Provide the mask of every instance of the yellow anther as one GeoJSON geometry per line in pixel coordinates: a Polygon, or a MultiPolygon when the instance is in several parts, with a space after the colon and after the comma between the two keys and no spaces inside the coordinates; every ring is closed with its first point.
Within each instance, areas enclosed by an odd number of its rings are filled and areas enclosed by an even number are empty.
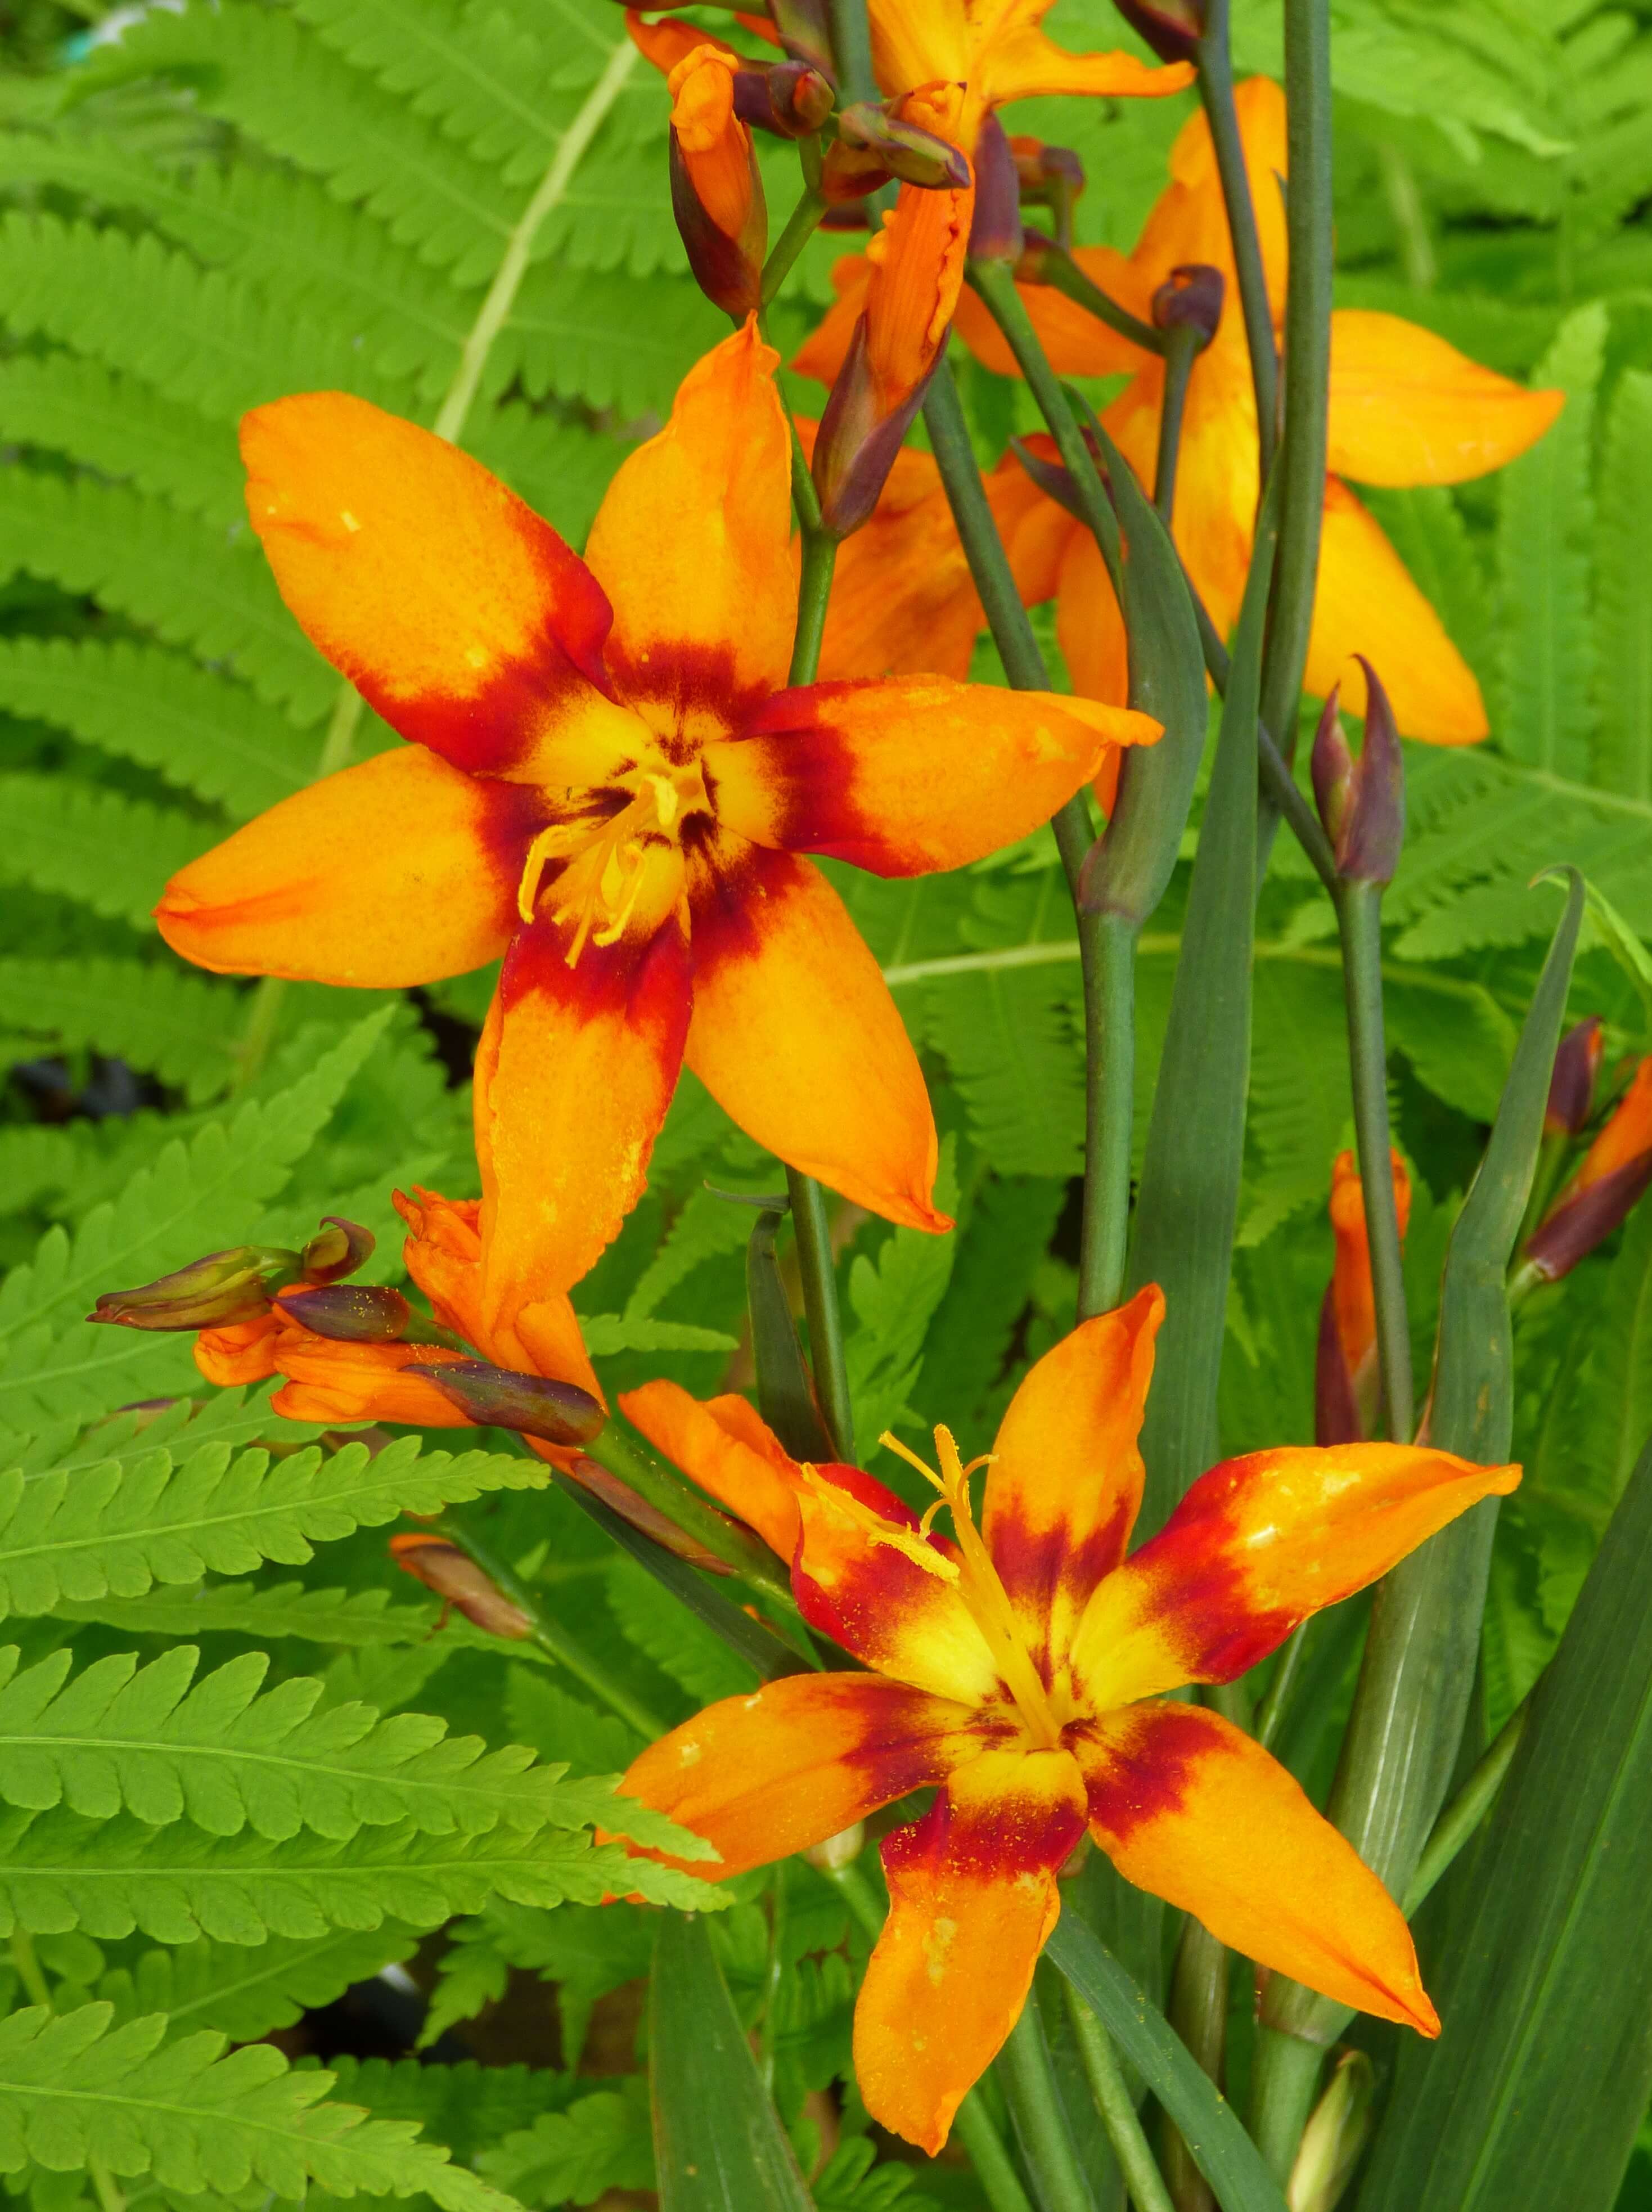
{"type": "Polygon", "coordinates": [[[926,1542],[916,1531],[886,1520],[873,1509],[821,1475],[813,1466],[805,1464],[799,1470],[805,1486],[828,1509],[854,1523],[872,1545],[896,1549],[927,1573],[944,1582],[957,1582],[960,1571],[957,1563],[926,1542]]]}

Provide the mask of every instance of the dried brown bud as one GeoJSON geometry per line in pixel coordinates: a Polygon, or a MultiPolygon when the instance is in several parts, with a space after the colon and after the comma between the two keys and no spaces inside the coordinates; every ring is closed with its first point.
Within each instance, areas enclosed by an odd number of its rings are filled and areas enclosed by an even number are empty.
{"type": "Polygon", "coordinates": [[[525,1640],[534,1632],[528,1616],[504,1595],[470,1556],[451,1541],[434,1533],[399,1533],[390,1539],[389,1551],[398,1565],[422,1583],[482,1631],[512,1640],[525,1640]]]}
{"type": "Polygon", "coordinates": [[[1008,139],[995,115],[989,111],[980,126],[975,152],[975,191],[968,253],[971,260],[1017,264],[1023,252],[1023,234],[1020,215],[1020,185],[1016,161],[1008,139]]]}
{"type": "Polygon", "coordinates": [[[1221,270],[1207,264],[1181,264],[1173,269],[1168,281],[1157,288],[1152,297],[1152,321],[1157,329],[1191,328],[1199,334],[1201,349],[1212,341],[1221,321],[1226,283],[1221,270]]]}
{"type": "Polygon", "coordinates": [[[1569,1031],[1558,1048],[1544,1121],[1545,1135],[1577,1137],[1587,1126],[1592,1112],[1594,1090],[1604,1048],[1600,1018],[1592,1014],[1569,1031]]]}

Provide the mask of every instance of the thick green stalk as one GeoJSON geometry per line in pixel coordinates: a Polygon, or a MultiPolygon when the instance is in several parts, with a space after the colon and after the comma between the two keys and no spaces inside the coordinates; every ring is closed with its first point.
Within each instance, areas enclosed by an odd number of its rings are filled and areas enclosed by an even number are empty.
{"type": "MultiPolygon", "coordinates": [[[[1204,2072],[1220,2086],[1225,2052],[1229,1969],[1227,1950],[1196,1918],[1185,1919],[1177,1951],[1168,2012],[1169,2021],[1204,2072]]],[[[1164,2172],[1176,2212],[1214,2212],[1215,2197],[1190,2151],[1172,2123],[1165,2123],[1163,2145],[1164,2172]]]]}
{"type": "Polygon", "coordinates": [[[650,1742],[665,1733],[668,1724],[609,1676],[605,1669],[543,1607],[537,1594],[521,1580],[479,1533],[476,1522],[463,1511],[451,1508],[441,1516],[440,1531],[462,1549],[531,1623],[532,1641],[596,1698],[650,1742]]]}
{"type": "Polygon", "coordinates": [[[853,1417],[830,1232],[822,1185],[788,1166],[787,1179],[806,1318],[809,1327],[811,1364],[821,1413],[836,1456],[843,1463],[853,1463],[855,1447],[853,1417]]]}
{"type": "Polygon", "coordinates": [[[1092,1043],[1088,1060],[1084,1195],[1080,1255],[1079,1319],[1109,1310],[1122,1300],[1127,1263],[1135,1058],[1134,1004],[1137,928],[1118,915],[1081,915],[1081,928],[1094,938],[1095,951],[1084,970],[1087,1036],[1092,1043]]]}
{"type": "Polygon", "coordinates": [[[1410,1443],[1413,1426],[1413,1396],[1410,1340],[1391,1154],[1382,973],[1381,906],[1382,885],[1346,880],[1339,884],[1336,903],[1342,939],[1354,1117],[1371,1269],[1378,1350],[1387,1435],[1394,1443],[1410,1443]]]}
{"type": "Polygon", "coordinates": [[[1274,455],[1278,407],[1278,365],[1272,318],[1248,173],[1236,109],[1229,35],[1229,0],[1210,0],[1206,31],[1196,54],[1200,92],[1210,129],[1231,235],[1242,315],[1249,353],[1258,423],[1260,482],[1267,483],[1274,455]]]}
{"type": "Polygon", "coordinates": [[[1154,2158],[1110,2039],[1074,1987],[1066,1982],[1065,1990],[1068,2012],[1095,2103],[1137,2212],[1175,2212],[1175,2206],[1154,2158]]]}
{"type": "Polygon", "coordinates": [[[826,532],[805,529],[803,532],[797,621],[788,682],[792,685],[807,684],[815,681],[835,568],[837,541],[826,532]]]}
{"type": "Polygon", "coordinates": [[[1458,1793],[1440,1815],[1404,1895],[1403,1908],[1408,1919],[1418,1911],[1478,1828],[1499,1793],[1527,1723],[1531,1692],[1513,1712],[1458,1793]]]}
{"type": "Polygon", "coordinates": [[[792,1607],[790,1583],[781,1564],[756,1537],[721,1513],[684,1479],[635,1444],[610,1421],[597,1438],[580,1448],[586,1455],[620,1479],[701,1547],[750,1583],[792,1607]]]}
{"type": "Polygon", "coordinates": [[[1254,2046],[1250,2132],[1268,2169],[1282,2185],[1289,2179],[1304,2128],[1315,2101],[1326,2051],[1324,2046],[1258,2023],[1254,2046]]]}
{"type": "Polygon", "coordinates": [[[1193,367],[1200,349],[1200,332],[1188,325],[1178,325],[1165,334],[1165,372],[1152,502],[1168,526],[1172,523],[1179,453],[1185,404],[1193,367]]]}
{"type": "Polygon", "coordinates": [[[969,566],[1010,684],[1018,690],[1048,690],[1048,676],[1040,647],[1014,580],[981,477],[950,362],[943,356],[933,371],[923,404],[923,419],[969,566]]]}
{"type": "Polygon", "coordinates": [[[1045,2212],[1095,2212],[1095,2201],[1082,2169],[1054,2078],[1036,1990],[1029,1990],[1027,2002],[994,2064],[1013,2116],[1023,2159],[1031,2169],[1045,2212]]]}

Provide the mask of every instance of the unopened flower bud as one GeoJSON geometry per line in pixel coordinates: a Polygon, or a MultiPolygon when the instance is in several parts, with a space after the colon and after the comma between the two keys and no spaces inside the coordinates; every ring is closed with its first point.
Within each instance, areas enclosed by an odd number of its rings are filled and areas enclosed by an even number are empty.
{"type": "Polygon", "coordinates": [[[303,1246],[300,1260],[306,1282],[328,1285],[355,1273],[371,1256],[377,1243],[373,1233],[365,1227],[340,1217],[323,1217],[324,1227],[303,1246]]]}
{"type": "Polygon", "coordinates": [[[397,1565],[417,1579],[483,1632],[513,1640],[525,1640],[533,1633],[529,1616],[504,1595],[470,1556],[451,1541],[432,1532],[400,1533],[390,1538],[389,1549],[397,1565]]]}
{"type": "Polygon", "coordinates": [[[706,1548],[621,1479],[593,1460],[581,1455],[567,1469],[572,1479],[626,1522],[677,1557],[702,1571],[721,1577],[732,1575],[734,1569],[706,1548]]]}
{"type": "Polygon", "coordinates": [[[819,1872],[829,1875],[839,1872],[853,1863],[864,1848],[865,1838],[865,1822],[858,1820],[849,1827],[827,1838],[805,1850],[803,1854],[807,1862],[819,1872]]]}
{"type": "Polygon", "coordinates": [[[1208,0],[1114,0],[1120,14],[1163,62],[1193,61],[1206,27],[1208,0]]]}
{"type": "Polygon", "coordinates": [[[591,1442],[604,1427],[607,1415],[597,1399],[574,1384],[499,1368],[475,1359],[422,1367],[419,1373],[477,1425],[500,1427],[568,1448],[591,1442]]]}
{"type": "Polygon", "coordinates": [[[788,61],[766,70],[738,68],[733,76],[733,112],[744,124],[781,137],[798,138],[817,135],[830,114],[835,96],[832,83],[816,69],[803,61],[788,61]]]}
{"type": "Polygon", "coordinates": [[[1652,1182],[1652,1058],[1642,1060],[1626,1093],[1525,1248],[1526,1262],[1540,1280],[1558,1280],[1619,1226],[1652,1182]]]}
{"type": "MultiPolygon", "coordinates": [[[[1376,1311],[1364,1187],[1354,1153],[1344,1151],[1333,1163],[1328,1210],[1335,1242],[1334,1271],[1322,1305],[1315,1365],[1315,1443],[1323,1447],[1364,1440],[1372,1434],[1381,1395],[1376,1311]]],[[[1402,1243],[1408,1225],[1412,1193],[1404,1158],[1397,1151],[1390,1152],[1395,1211],[1402,1243]]]]}
{"type": "Polygon", "coordinates": [[[1363,2051],[1349,2049],[1339,2058],[1329,2084],[1305,2127],[1285,2193],[1289,2212],[1332,2212],[1341,2198],[1370,2136],[1373,2123],[1376,2077],[1371,2059],[1363,2051]]]}
{"type": "Polygon", "coordinates": [[[767,211],[750,130],[735,112],[735,79],[739,71],[738,57],[708,43],[695,49],[672,69],[666,82],[672,102],[670,137],[670,173],[672,208],[693,275],[705,295],[737,321],[761,305],[761,282],[767,241],[767,211]]]}
{"type": "Polygon", "coordinates": [[[1591,1115],[1594,1089],[1604,1048],[1600,1018],[1592,1014],[1569,1031],[1558,1047],[1544,1121],[1544,1135],[1577,1137],[1586,1126],[1591,1115]]]}
{"type": "Polygon", "coordinates": [[[392,1287],[338,1284],[301,1287],[284,1293],[278,1301],[282,1310],[312,1334],[334,1340],[365,1344],[381,1344],[404,1341],[414,1312],[403,1293],[392,1287]]]}
{"type": "Polygon", "coordinates": [[[972,261],[1016,264],[1023,253],[1023,234],[1020,214],[1020,185],[1016,161],[1007,137],[994,114],[989,111],[981,121],[975,150],[975,191],[968,254],[972,261]]]}
{"type": "Polygon", "coordinates": [[[1387,884],[1397,868],[1404,831],[1404,770],[1398,734],[1386,692],[1369,663],[1357,655],[1364,672],[1367,687],[1364,746],[1357,763],[1352,758],[1341,729],[1338,710],[1339,687],[1333,687],[1321,714],[1310,763],[1316,805],[1333,846],[1339,875],[1346,880],[1387,884]]]}
{"type": "Polygon", "coordinates": [[[157,1331],[187,1331],[226,1327],[258,1318],[270,1312],[275,1292],[301,1279],[301,1255],[285,1249],[244,1246],[208,1255],[145,1286],[100,1294],[88,1321],[157,1331]]]}
{"type": "Polygon", "coordinates": [[[839,112],[836,144],[827,149],[823,187],[829,198],[848,198],[876,189],[891,179],[926,190],[967,189],[971,177],[970,162],[957,145],[908,117],[908,100],[888,103],[857,102],[839,112]],[[853,191],[846,189],[851,179],[855,180],[853,191]]]}
{"type": "Polygon", "coordinates": [[[1181,264],[1173,269],[1169,279],[1154,292],[1151,305],[1153,323],[1157,329],[1191,328],[1198,333],[1201,349],[1213,339],[1221,319],[1226,284],[1221,270],[1209,264],[1181,264]]]}

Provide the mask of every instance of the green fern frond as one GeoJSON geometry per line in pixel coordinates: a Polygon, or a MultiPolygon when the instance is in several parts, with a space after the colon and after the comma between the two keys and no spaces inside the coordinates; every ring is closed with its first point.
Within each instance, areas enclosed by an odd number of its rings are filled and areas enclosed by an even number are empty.
{"type": "Polygon", "coordinates": [[[752,1668],[685,1607],[660,1604],[659,1583],[635,1561],[621,1556],[611,1561],[606,1583],[610,1605],[626,1637],[701,1706],[756,1688],[759,1681],[752,1668]]]}
{"type": "Polygon", "coordinates": [[[477,2164],[491,2180],[526,2205],[549,2208],[591,2203],[610,2190],[650,2190],[656,2181],[647,2078],[641,2075],[623,2077],[616,2088],[598,2090],[577,2099],[561,2112],[542,2115],[529,2129],[512,2132],[482,2154],[477,2164]]]}
{"type": "Polygon", "coordinates": [[[663,1302],[705,1261],[743,1249],[750,1233],[755,1218],[746,1207],[734,1205],[709,1190],[701,1189],[690,1194],[628,1298],[624,1318],[629,1323],[653,1315],[663,1302]]]}
{"type": "MultiPolygon", "coordinates": [[[[223,1248],[250,1233],[357,1074],[391,1018],[387,1009],[360,1022],[294,1085],[267,1101],[251,1100],[228,1122],[210,1122],[187,1146],[174,1140],[134,1177],[118,1200],[94,1208],[71,1240],[60,1228],[46,1232],[32,1262],[13,1268],[0,1285],[0,1430],[19,1429],[33,1419],[91,1419],[120,1403],[166,1394],[165,1377],[181,1384],[192,1371],[185,1342],[110,1328],[90,1332],[82,1318],[100,1292],[154,1279],[201,1253],[223,1248]]],[[[248,1559],[219,1571],[243,1571],[248,1559]]]]}
{"type": "Polygon", "coordinates": [[[723,335],[727,325],[689,278],[637,280],[616,270],[597,274],[541,262],[528,272],[510,321],[496,349],[490,376],[495,388],[503,388],[515,374],[530,398],[582,399],[596,409],[616,409],[623,420],[667,409],[684,374],[723,335]]]}
{"type": "Polygon", "coordinates": [[[228,1443],[207,1443],[180,1462],[163,1446],[125,1462],[117,1458],[64,1472],[0,1475],[0,1610],[21,1616],[51,1611],[61,1601],[141,1596],[155,1583],[193,1585],[206,1573],[244,1574],[270,1559],[282,1565],[303,1565],[315,1545],[392,1521],[403,1511],[430,1513],[495,1491],[542,1487],[547,1477],[539,1462],[484,1451],[421,1454],[417,1437],[404,1437],[374,1457],[358,1443],[329,1454],[313,1447],[275,1461],[263,1449],[235,1454],[228,1443]]]}
{"type": "Polygon", "coordinates": [[[1652,506],[1652,374],[1629,369],[1619,381],[1608,413],[1598,495],[1596,678],[1599,698],[1598,781],[1617,792],[1652,805],[1652,574],[1646,557],[1645,532],[1652,506]]]}
{"type": "Polygon", "coordinates": [[[117,374],[96,362],[62,350],[46,355],[21,355],[0,365],[0,434],[9,441],[55,450],[201,515],[216,527],[227,529],[245,518],[242,479],[232,442],[206,432],[198,411],[159,393],[138,379],[117,374]]]}
{"type": "Polygon", "coordinates": [[[19,1673],[17,1646],[0,1649],[0,1798],[27,1810],[69,1809],[105,1820],[125,1808],[153,1826],[187,1819],[212,1834],[234,1835],[246,1826],[278,1841],[305,1829],[342,1840],[367,1827],[410,1821],[427,1833],[483,1832],[498,1824],[521,1830],[604,1824],[689,1856],[710,1855],[682,1849],[681,1832],[634,1800],[616,1801],[602,1783],[565,1779],[558,1766],[538,1766],[524,1746],[489,1751],[477,1736],[452,1736],[440,1717],[404,1712],[385,1717],[355,1702],[317,1710],[324,1686],[317,1678],[291,1677],[263,1693],[268,1656],[248,1652],[195,1681],[199,1651],[180,1645],[142,1668],[132,1655],[111,1655],[70,1678],[71,1655],[65,1650],[19,1673]]]}
{"type": "Polygon", "coordinates": [[[173,1949],[151,1950],[106,1974],[96,1987],[96,1998],[112,2005],[116,2026],[143,2014],[165,2013],[172,2032],[213,2028],[236,2042],[250,2042],[297,2022],[306,2010],[331,2003],[349,1987],[410,1956],[419,1942],[416,1934],[389,1923],[374,1931],[336,1930],[308,1942],[275,1937],[257,1947],[223,1947],[203,1940],[173,1949]]]}
{"type": "Polygon", "coordinates": [[[234,1070],[234,1035],[241,1017],[244,994],[233,987],[164,966],[138,962],[0,960],[0,1022],[40,1038],[44,1050],[76,1050],[86,1046],[124,1058],[130,1065],[183,1091],[191,1103],[200,1103],[222,1091],[234,1070]]]}
{"type": "Polygon", "coordinates": [[[272,1936],[313,1941],[337,1928],[372,1931],[390,1922],[425,1929],[480,1911],[495,1895],[543,1911],[567,1903],[594,1905],[616,1893],[698,1911],[728,1904],[728,1893],[650,1859],[632,1857],[620,1844],[594,1845],[581,1832],[495,1829],[481,1835],[432,1835],[409,1826],[364,1832],[345,1843],[305,1833],[276,1843],[253,1833],[215,1838],[183,1822],[154,1830],[125,1814],[102,1822],[58,1811],[0,1825],[0,1932],[60,1933],[76,1928],[101,1941],[141,1933],[159,1942],[184,1945],[204,1936],[226,1943],[258,1945],[272,1936]]]}
{"type": "Polygon", "coordinates": [[[1264,961],[1256,966],[1242,1218],[1238,1241],[1242,1247],[1260,1244],[1278,1224],[1301,1207],[1322,1204],[1328,1189],[1331,1164],[1351,1114],[1345,1043],[1345,1015],[1340,976],[1335,969],[1264,961]]]}
{"type": "Polygon", "coordinates": [[[418,2121],[432,2138],[450,2145],[455,2159],[473,2164],[477,2152],[513,2130],[531,2124],[545,2109],[563,2107],[578,2088],[569,2075],[521,2064],[435,2063],[417,2059],[330,2057],[336,2100],[360,2106],[377,2118],[418,2121]]]}
{"type": "Polygon", "coordinates": [[[111,2005],[95,2002],[58,2018],[39,2006],[0,2021],[0,2171],[15,2172],[30,2159],[55,2172],[82,2169],[93,2160],[118,2178],[153,2173],[162,2187],[187,2193],[240,2191],[256,2181],[282,2197],[301,2198],[312,2179],[339,2195],[428,2195],[447,2212],[508,2212],[512,2201],[450,2160],[446,2148],[422,2142],[407,2123],[367,2119],[357,2108],[321,2102],[333,2078],[322,2072],[294,2072],[270,2044],[249,2045],[225,2056],[225,2036],[205,2030],[168,2042],[166,2015],[150,2015],[114,2028],[111,2005]]]}
{"type": "Polygon", "coordinates": [[[338,678],[307,642],[283,605],[251,531],[235,535],[217,532],[128,488],[19,470],[12,472],[0,516],[0,569],[8,574],[21,569],[78,592],[94,592],[106,605],[148,625],[167,643],[186,643],[203,659],[228,661],[264,699],[285,702],[301,724],[315,721],[330,708],[337,693],[338,678]]]}
{"type": "MultiPolygon", "coordinates": [[[[156,1588],[135,1599],[61,1600],[52,1608],[58,1619],[96,1621],[130,1632],[173,1639],[214,1632],[234,1633],[258,1642],[289,1638],[345,1647],[408,1645],[426,1641],[435,1630],[440,1612],[439,1604],[394,1605],[385,1590],[310,1589],[295,1582],[264,1587],[249,1583],[221,1583],[177,1591],[156,1588]]],[[[468,1623],[450,1620],[442,1634],[458,1629],[459,1641],[468,1623]]],[[[477,1644],[496,1650],[498,1645],[477,1632],[477,1644]]]]}
{"type": "MultiPolygon", "coordinates": [[[[175,653],[125,640],[109,642],[21,637],[0,640],[0,707],[15,714],[52,722],[105,752],[139,762],[175,785],[220,805],[236,820],[248,819],[301,787],[314,763],[318,744],[250,690],[175,653]]],[[[109,846],[105,862],[122,860],[118,846],[109,846]]]]}
{"type": "MultiPolygon", "coordinates": [[[[885,1237],[874,1259],[863,1253],[856,1255],[849,1271],[848,1301],[857,1323],[846,1345],[846,1361],[864,1455],[872,1450],[876,1439],[900,1419],[919,1376],[926,1330],[951,1280],[957,1240],[901,1226],[885,1237]]],[[[950,1134],[943,1144],[935,1188],[935,1204],[944,1212],[957,1207],[957,1139],[950,1134]]]]}
{"type": "Polygon", "coordinates": [[[151,911],[169,877],[216,842],[213,824],[185,812],[164,809],[61,775],[0,775],[0,814],[9,833],[0,844],[0,877],[79,901],[102,915],[123,920],[148,933],[151,911]]]}
{"type": "Polygon", "coordinates": [[[610,434],[511,401],[480,417],[465,441],[468,449],[574,544],[582,544],[608,485],[629,448],[610,434]]]}

